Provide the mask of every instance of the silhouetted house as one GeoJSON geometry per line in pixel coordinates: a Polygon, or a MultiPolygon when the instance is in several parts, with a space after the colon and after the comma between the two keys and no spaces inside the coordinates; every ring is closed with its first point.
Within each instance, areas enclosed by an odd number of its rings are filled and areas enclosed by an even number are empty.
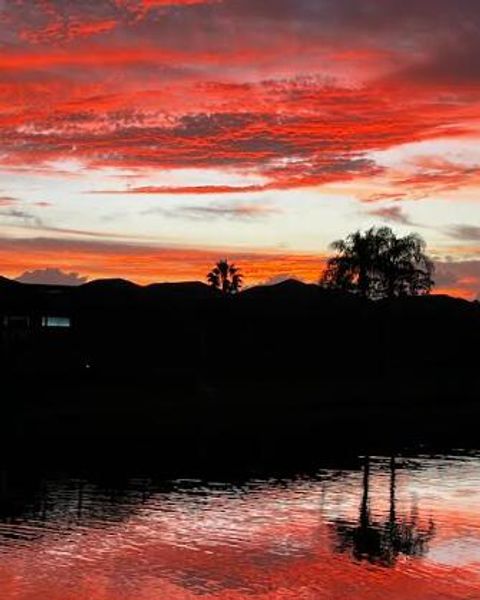
{"type": "Polygon", "coordinates": [[[1,336],[2,344],[4,345],[8,344],[8,350],[12,350],[10,347],[12,343],[16,343],[27,340],[31,334],[32,330],[32,320],[29,315],[11,314],[4,314],[2,320],[1,336]]]}
{"type": "Polygon", "coordinates": [[[41,331],[49,330],[68,329],[72,328],[72,320],[71,316],[54,314],[48,314],[30,313],[28,314],[4,314],[2,321],[2,330],[7,334],[14,335],[18,334],[24,336],[33,335],[41,331]]]}
{"type": "Polygon", "coordinates": [[[31,320],[30,316],[24,315],[7,315],[9,314],[3,316],[3,326],[5,329],[18,330],[26,330],[30,329],[31,324],[31,320]]]}
{"type": "Polygon", "coordinates": [[[8,312],[3,314],[0,318],[0,351],[3,365],[8,369],[21,372],[58,372],[67,371],[78,367],[78,361],[72,316],[66,313],[41,311],[33,309],[29,312],[18,313],[8,312]]]}
{"type": "Polygon", "coordinates": [[[0,354],[3,368],[25,372],[63,371],[73,365],[73,357],[76,351],[74,329],[75,318],[71,289],[59,286],[26,285],[0,277],[0,354]]]}

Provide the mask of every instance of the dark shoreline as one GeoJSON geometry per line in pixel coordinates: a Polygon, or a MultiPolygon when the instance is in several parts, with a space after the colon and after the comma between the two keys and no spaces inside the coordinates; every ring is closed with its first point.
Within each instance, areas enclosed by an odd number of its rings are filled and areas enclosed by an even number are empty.
{"type": "Polygon", "coordinates": [[[238,467],[307,465],[324,456],[356,455],[368,452],[397,453],[409,448],[472,447],[479,445],[480,383],[475,349],[480,338],[480,303],[439,296],[406,297],[376,302],[294,281],[248,289],[234,296],[224,296],[201,283],[163,284],[141,287],[125,281],[97,281],[72,289],[50,286],[28,286],[0,279],[0,368],[2,376],[2,455],[7,459],[23,456],[28,460],[101,461],[138,464],[151,462],[176,470],[216,465],[228,471],[238,467]]]}
{"type": "Polygon", "coordinates": [[[421,379],[407,378],[395,381],[389,378],[356,379],[340,381],[309,378],[257,379],[244,376],[241,381],[206,378],[194,373],[170,373],[159,377],[86,377],[73,383],[67,378],[25,380],[4,385],[5,397],[15,397],[15,403],[3,410],[2,454],[5,460],[22,457],[33,460],[98,461],[162,463],[165,468],[200,469],[206,465],[229,469],[240,467],[283,467],[314,464],[320,458],[351,456],[366,453],[397,453],[407,451],[480,447],[478,425],[480,421],[479,380],[473,373],[466,371],[439,375],[421,379]]]}

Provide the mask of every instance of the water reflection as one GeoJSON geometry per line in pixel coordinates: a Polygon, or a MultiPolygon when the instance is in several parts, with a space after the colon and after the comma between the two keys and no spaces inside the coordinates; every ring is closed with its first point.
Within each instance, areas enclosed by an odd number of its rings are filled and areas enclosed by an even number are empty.
{"type": "Polygon", "coordinates": [[[385,519],[381,521],[372,520],[370,509],[370,457],[366,455],[363,470],[363,492],[359,512],[358,524],[352,524],[342,519],[337,519],[334,524],[338,539],[336,549],[340,552],[350,551],[353,557],[358,560],[366,559],[374,563],[378,563],[388,566],[393,566],[401,555],[409,557],[422,557],[428,552],[428,543],[433,538],[435,531],[435,525],[431,518],[426,526],[419,523],[418,506],[414,501],[409,514],[398,519],[396,505],[396,462],[395,457],[391,457],[390,466],[389,509],[385,519]]]}
{"type": "Polygon", "coordinates": [[[392,599],[407,600],[463,600],[480,598],[480,509],[479,504],[480,454],[453,456],[405,458],[368,457],[350,468],[324,468],[310,476],[223,482],[192,480],[161,481],[153,477],[120,481],[103,476],[78,478],[30,476],[13,471],[3,473],[0,488],[0,596],[2,600],[182,600],[194,598],[229,600],[252,598],[264,600],[304,599],[355,600],[392,599]]]}

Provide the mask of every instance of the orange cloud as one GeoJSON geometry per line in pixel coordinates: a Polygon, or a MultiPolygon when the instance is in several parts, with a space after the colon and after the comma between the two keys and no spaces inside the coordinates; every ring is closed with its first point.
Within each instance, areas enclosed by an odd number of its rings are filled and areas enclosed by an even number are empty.
{"type": "MultiPolygon", "coordinates": [[[[121,241],[100,241],[104,234],[99,234],[95,240],[46,238],[42,239],[14,239],[0,238],[0,274],[14,278],[27,271],[34,271],[49,268],[69,272],[73,271],[89,278],[123,277],[142,284],[163,281],[205,280],[205,276],[212,264],[222,257],[226,257],[235,262],[243,269],[247,286],[293,277],[309,282],[318,282],[328,256],[322,254],[270,251],[249,251],[231,248],[205,248],[165,247],[121,241]]],[[[436,262],[436,281],[435,294],[446,294],[471,300],[480,297],[480,261],[448,262],[436,262]]],[[[78,232],[81,237],[86,232],[78,232]]]]}
{"type": "Polygon", "coordinates": [[[324,257],[320,255],[306,254],[293,254],[278,252],[250,252],[232,249],[197,249],[147,246],[113,242],[108,243],[50,239],[23,240],[3,239],[0,243],[0,271],[4,276],[17,277],[23,272],[49,268],[55,268],[68,272],[74,271],[90,278],[125,277],[140,283],[149,283],[157,281],[203,280],[212,264],[220,258],[225,256],[241,265],[248,285],[265,281],[280,273],[288,273],[309,281],[317,281],[323,268],[324,257]]]}
{"type": "MultiPolygon", "coordinates": [[[[436,273],[434,277],[436,284],[435,293],[462,297],[471,300],[480,299],[480,260],[457,260],[455,261],[438,261],[436,264],[436,273]]],[[[451,248],[453,254],[456,248],[451,248]]]]}

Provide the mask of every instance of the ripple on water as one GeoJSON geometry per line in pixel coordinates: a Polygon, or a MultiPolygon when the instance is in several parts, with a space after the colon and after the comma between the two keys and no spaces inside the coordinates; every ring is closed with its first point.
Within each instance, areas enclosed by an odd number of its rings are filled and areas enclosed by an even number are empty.
{"type": "Polygon", "coordinates": [[[314,476],[288,479],[257,479],[241,483],[181,479],[159,485],[144,479],[129,480],[121,490],[86,480],[71,479],[42,481],[38,488],[27,492],[6,488],[15,502],[3,502],[0,525],[0,596],[2,600],[139,600],[209,598],[234,600],[242,598],[274,599],[383,600],[455,600],[480,599],[480,455],[466,453],[447,456],[404,458],[373,457],[363,460],[361,469],[321,470],[314,476]]]}

